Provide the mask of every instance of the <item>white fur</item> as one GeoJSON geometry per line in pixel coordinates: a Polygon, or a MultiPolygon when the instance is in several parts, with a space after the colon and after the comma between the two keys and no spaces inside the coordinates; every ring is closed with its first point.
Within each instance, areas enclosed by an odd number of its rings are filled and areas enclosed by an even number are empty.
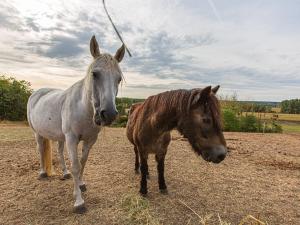
{"type": "MultiPolygon", "coordinates": [[[[74,187],[75,207],[83,205],[84,203],[79,186],[83,184],[82,178],[85,165],[91,148],[97,139],[100,128],[94,122],[95,107],[93,103],[95,96],[93,92],[96,87],[99,93],[100,105],[111,105],[115,108],[115,99],[118,89],[118,83],[121,77],[121,72],[116,59],[108,54],[95,55],[93,63],[90,66],[87,74],[85,78],[79,81],[66,90],[62,90],[47,88],[40,89],[33,93],[29,99],[27,107],[28,122],[35,133],[37,143],[42,157],[43,150],[41,144],[44,138],[59,142],[59,155],[62,168],[64,174],[68,174],[63,155],[64,141],[67,147],[72,166],[71,172],[74,180],[74,187]],[[78,143],[83,140],[82,158],[79,162],[77,151],[78,143]],[[101,81],[95,81],[91,74],[96,71],[101,71],[102,77],[101,81]]],[[[43,169],[43,160],[41,160],[41,173],[45,172],[43,169]]],[[[95,49],[91,49],[91,52],[95,52],[95,49]]],[[[92,39],[91,42],[97,41],[92,39]]],[[[99,47],[94,44],[91,48],[94,46],[99,47]]]]}

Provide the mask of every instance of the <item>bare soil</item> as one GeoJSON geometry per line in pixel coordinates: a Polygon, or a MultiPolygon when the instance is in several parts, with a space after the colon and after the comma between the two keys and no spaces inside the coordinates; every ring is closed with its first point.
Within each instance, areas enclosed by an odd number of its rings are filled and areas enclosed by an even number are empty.
{"type": "MultiPolygon", "coordinates": [[[[150,213],[162,224],[201,224],[195,213],[203,217],[211,214],[212,218],[207,224],[219,224],[218,215],[225,221],[236,224],[247,215],[251,215],[269,224],[292,225],[300,224],[300,134],[265,134],[229,133],[225,134],[230,151],[227,158],[220,164],[216,165],[206,162],[194,154],[186,140],[174,132],[167,156],[165,174],[169,195],[161,195],[158,190],[156,167],[154,157],[150,157],[149,163],[150,175],[148,194],[150,213]],[[194,212],[187,208],[182,202],[189,206],[194,212]]],[[[38,180],[39,160],[32,132],[26,125],[0,124],[0,224],[65,224],[125,224],[126,213],[121,206],[121,201],[125,194],[138,193],[139,185],[139,176],[134,173],[134,154],[132,145],[127,141],[124,128],[105,128],[101,133],[97,142],[91,151],[85,172],[85,180],[87,184],[87,191],[84,196],[88,210],[85,215],[77,215],[72,213],[73,199],[73,180],[60,180],[61,174],[56,156],[56,146],[54,152],[54,162],[57,174],[45,180],[38,180]]]]}

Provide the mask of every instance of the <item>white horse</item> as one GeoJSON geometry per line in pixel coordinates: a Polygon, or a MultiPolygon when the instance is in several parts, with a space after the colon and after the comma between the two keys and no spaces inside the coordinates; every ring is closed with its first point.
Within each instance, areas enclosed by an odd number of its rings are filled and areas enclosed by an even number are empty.
{"type": "Polygon", "coordinates": [[[96,141],[101,128],[99,127],[111,124],[116,117],[118,113],[116,109],[115,100],[118,90],[118,86],[122,79],[122,73],[118,64],[123,58],[125,51],[125,45],[119,48],[114,57],[107,53],[101,54],[94,35],[90,42],[90,50],[94,60],[90,65],[86,77],[65,90],[46,88],[39,89],[30,96],[27,106],[27,113],[29,125],[34,131],[38,149],[40,154],[40,170],[39,177],[43,178],[51,175],[52,165],[50,142],[49,140],[58,141],[58,146],[60,161],[63,170],[64,178],[69,178],[70,174],[66,167],[63,154],[64,144],[65,141],[71,162],[71,171],[74,183],[74,195],[75,199],[74,212],[81,213],[87,211],[80,191],[86,191],[86,186],[82,179],[84,169],[90,149],[96,141]],[[79,162],[77,150],[79,141],[83,141],[82,157],[79,162]]]}

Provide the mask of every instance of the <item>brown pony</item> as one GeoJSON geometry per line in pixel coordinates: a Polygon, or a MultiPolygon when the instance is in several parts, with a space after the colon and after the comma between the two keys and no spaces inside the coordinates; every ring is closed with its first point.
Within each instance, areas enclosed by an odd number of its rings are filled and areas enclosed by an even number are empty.
{"type": "Polygon", "coordinates": [[[136,156],[135,169],[138,173],[139,165],[139,156],[141,164],[140,168],[141,172],[141,179],[140,194],[147,195],[147,186],[148,164],[147,165],[148,154],[154,154],[157,162],[158,178],[159,188],[162,193],[167,193],[167,188],[164,177],[164,161],[171,138],[170,131],[176,127],[180,133],[186,137],[191,145],[193,150],[205,160],[215,163],[219,163],[225,159],[227,152],[226,143],[222,132],[220,110],[219,102],[215,95],[219,88],[219,86],[212,88],[209,86],[203,89],[181,90],[176,90],[164,92],[157,95],[151,96],[142,103],[137,103],[130,109],[127,126],[127,136],[129,140],[134,146],[136,156]]]}

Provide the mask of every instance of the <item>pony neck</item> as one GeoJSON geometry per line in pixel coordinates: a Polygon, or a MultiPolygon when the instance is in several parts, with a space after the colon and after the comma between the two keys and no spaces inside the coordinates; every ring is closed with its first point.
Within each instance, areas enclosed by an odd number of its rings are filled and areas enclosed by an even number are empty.
{"type": "Polygon", "coordinates": [[[155,126],[160,127],[164,130],[167,131],[171,130],[179,126],[184,117],[185,117],[187,113],[187,109],[190,95],[190,91],[186,90],[173,90],[175,91],[170,91],[159,94],[155,96],[150,97],[146,102],[146,107],[151,109],[152,114],[156,114],[155,126]]]}

